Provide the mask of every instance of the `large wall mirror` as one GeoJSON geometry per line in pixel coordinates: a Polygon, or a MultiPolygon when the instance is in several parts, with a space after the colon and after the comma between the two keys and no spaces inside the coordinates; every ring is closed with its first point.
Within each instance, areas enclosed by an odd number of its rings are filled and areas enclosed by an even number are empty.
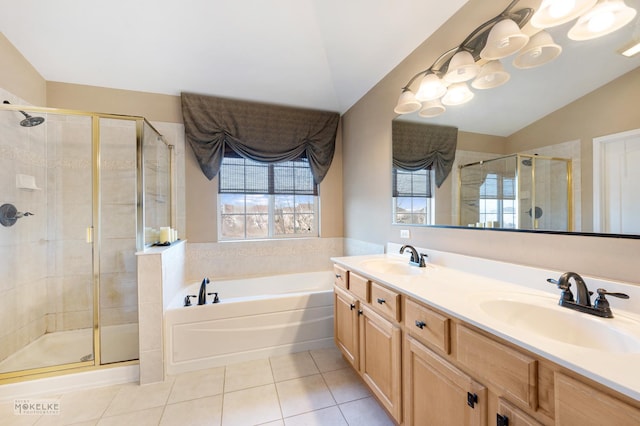
{"type": "MultiPolygon", "coordinates": [[[[546,30],[563,50],[555,60],[536,68],[518,69],[511,64],[515,55],[501,60],[511,79],[503,86],[485,90],[473,90],[475,97],[465,105],[449,106],[443,114],[430,118],[420,117],[418,112],[398,116],[394,121],[416,123],[428,126],[451,126],[459,128],[455,160],[450,174],[439,188],[432,184],[427,203],[411,203],[394,193],[394,224],[477,227],[640,236],[640,162],[640,53],[630,58],[618,53],[633,41],[640,41],[640,0],[625,0],[626,4],[639,12],[632,22],[616,32],[597,39],[581,41],[570,40],[567,35],[575,20],[546,30]]],[[[538,7],[540,1],[521,1],[513,8],[538,7]]],[[[412,179],[431,181],[428,171],[425,176],[412,179]]],[[[469,33],[481,22],[470,23],[469,33]]],[[[415,92],[420,82],[418,78],[411,88],[415,92]]],[[[451,47],[455,47],[462,40],[452,40],[451,47]]],[[[394,170],[394,189],[398,171],[394,170]]]]}

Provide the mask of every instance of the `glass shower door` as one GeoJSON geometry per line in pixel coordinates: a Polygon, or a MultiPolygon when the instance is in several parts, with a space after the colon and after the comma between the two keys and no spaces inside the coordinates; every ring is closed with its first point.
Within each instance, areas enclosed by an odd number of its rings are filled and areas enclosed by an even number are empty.
{"type": "Polygon", "coordinates": [[[101,233],[100,240],[100,280],[99,291],[100,319],[100,363],[105,364],[138,359],[138,305],[136,251],[137,211],[138,202],[137,189],[137,129],[135,120],[100,118],[99,122],[100,134],[100,186],[101,193],[100,214],[101,233]]]}
{"type": "Polygon", "coordinates": [[[2,182],[0,186],[0,204],[15,206],[17,219],[0,227],[0,254],[3,260],[0,270],[0,374],[15,375],[24,370],[48,371],[62,365],[94,362],[93,330],[94,315],[93,304],[93,244],[89,235],[92,225],[92,145],[90,117],[55,114],[31,114],[43,117],[44,121],[33,127],[21,126],[21,114],[17,111],[0,111],[0,163],[2,182]]]}

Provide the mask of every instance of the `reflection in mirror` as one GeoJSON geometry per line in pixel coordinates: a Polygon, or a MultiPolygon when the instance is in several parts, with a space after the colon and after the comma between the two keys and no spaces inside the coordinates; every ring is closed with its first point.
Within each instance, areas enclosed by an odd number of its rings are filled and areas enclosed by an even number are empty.
{"type": "MultiPolygon", "coordinates": [[[[402,115],[393,120],[431,125],[455,126],[459,130],[453,170],[440,187],[434,187],[425,216],[433,219],[425,224],[455,226],[486,225],[512,229],[549,230],[566,232],[627,234],[640,235],[640,196],[626,177],[611,195],[602,194],[602,182],[610,182],[611,171],[623,171],[624,165],[634,164],[633,160],[640,147],[640,121],[636,100],[640,98],[640,54],[626,58],[618,52],[633,40],[640,40],[640,21],[637,15],[632,22],[616,32],[595,40],[572,41],[566,36],[574,21],[547,30],[562,48],[561,56],[541,67],[530,69],[515,69],[510,58],[502,61],[504,68],[512,75],[507,83],[490,90],[475,90],[475,98],[465,105],[448,107],[445,113],[437,117],[425,118],[415,113],[402,115]],[[512,220],[501,216],[508,208],[508,202],[503,199],[501,210],[497,207],[493,213],[486,209],[483,217],[474,210],[474,216],[464,217],[466,198],[461,192],[459,166],[481,162],[488,168],[487,160],[509,157],[516,168],[523,170],[522,160],[533,156],[540,165],[543,157],[562,159],[558,164],[569,165],[568,178],[549,177],[549,190],[568,194],[564,207],[566,218],[550,210],[548,203],[539,204],[547,195],[530,194],[527,208],[514,201],[512,220]],[[600,225],[604,216],[619,213],[619,207],[599,206],[612,197],[634,198],[620,203],[635,223],[625,226],[600,225]],[[617,140],[624,139],[622,152],[606,166],[594,168],[594,161],[602,162],[607,152],[606,143],[595,144],[608,136],[617,140]]],[[[408,208],[412,214],[399,217],[395,198],[394,223],[418,224],[409,216],[418,217],[422,206],[414,205],[408,208]]],[[[640,10],[640,0],[624,0],[628,6],[640,10]]],[[[525,2],[526,6],[539,7],[533,2],[525,2]]],[[[451,47],[455,46],[461,40],[452,40],[451,47]]]]}
{"type": "Polygon", "coordinates": [[[535,230],[572,231],[571,159],[567,159],[516,154],[489,160],[463,165],[459,169],[459,188],[460,226],[535,230]]]}

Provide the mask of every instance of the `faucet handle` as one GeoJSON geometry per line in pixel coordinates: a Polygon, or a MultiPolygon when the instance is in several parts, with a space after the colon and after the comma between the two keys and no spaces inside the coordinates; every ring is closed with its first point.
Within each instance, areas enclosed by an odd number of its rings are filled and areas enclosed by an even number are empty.
{"type": "Polygon", "coordinates": [[[428,255],[425,253],[419,253],[419,266],[422,267],[426,267],[426,258],[428,258],[428,255]]]}
{"type": "Polygon", "coordinates": [[[551,278],[547,278],[547,282],[554,284],[561,290],[562,290],[561,295],[561,301],[574,302],[574,298],[572,293],[570,289],[571,283],[567,280],[558,280],[551,278]]]}
{"type": "Polygon", "coordinates": [[[189,299],[197,297],[196,295],[186,295],[184,299],[184,305],[185,307],[190,306],[192,305],[191,300],[189,299]]]}
{"type": "Polygon", "coordinates": [[[606,298],[606,294],[607,295],[624,299],[629,299],[628,295],[624,293],[614,292],[609,292],[601,287],[597,289],[598,296],[594,302],[594,308],[599,311],[606,313],[605,317],[609,318],[613,317],[610,307],[609,302],[606,298]]]}
{"type": "Polygon", "coordinates": [[[624,299],[628,299],[630,298],[628,294],[617,292],[609,292],[605,289],[602,288],[598,288],[597,291],[598,295],[598,299],[601,299],[606,300],[605,295],[606,297],[606,295],[624,299]]]}

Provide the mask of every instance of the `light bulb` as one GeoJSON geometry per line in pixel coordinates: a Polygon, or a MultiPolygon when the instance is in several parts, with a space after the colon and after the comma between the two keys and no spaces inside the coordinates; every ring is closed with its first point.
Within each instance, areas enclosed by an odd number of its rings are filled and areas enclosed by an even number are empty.
{"type": "Polygon", "coordinates": [[[549,6],[549,14],[553,19],[561,18],[569,14],[575,6],[575,0],[558,0],[554,2],[549,6]]]}
{"type": "Polygon", "coordinates": [[[610,11],[608,11],[603,13],[597,14],[590,19],[587,25],[588,30],[594,33],[598,33],[608,28],[612,25],[615,20],[614,14],[610,11]]]}

